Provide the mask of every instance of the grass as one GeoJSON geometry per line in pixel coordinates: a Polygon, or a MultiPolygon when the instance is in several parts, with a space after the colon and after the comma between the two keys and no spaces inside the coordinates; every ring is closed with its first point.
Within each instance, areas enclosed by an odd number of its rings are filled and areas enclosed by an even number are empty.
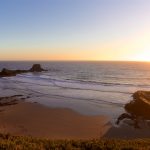
{"type": "Polygon", "coordinates": [[[29,137],[18,136],[14,136],[7,134],[0,134],[0,150],[146,150],[150,149],[150,139],[136,139],[132,140],[114,139],[101,139],[89,140],[54,140],[44,139],[29,137]]]}

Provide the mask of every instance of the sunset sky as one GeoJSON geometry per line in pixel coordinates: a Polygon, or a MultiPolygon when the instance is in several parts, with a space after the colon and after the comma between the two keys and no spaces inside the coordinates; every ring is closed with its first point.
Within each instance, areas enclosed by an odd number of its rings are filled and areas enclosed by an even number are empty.
{"type": "Polygon", "coordinates": [[[0,60],[131,60],[150,61],[150,0],[0,0],[0,60]]]}

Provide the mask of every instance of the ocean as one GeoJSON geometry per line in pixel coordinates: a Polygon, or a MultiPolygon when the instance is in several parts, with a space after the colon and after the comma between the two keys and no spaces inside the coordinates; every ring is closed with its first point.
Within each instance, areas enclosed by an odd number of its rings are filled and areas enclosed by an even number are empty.
{"type": "Polygon", "coordinates": [[[13,69],[29,69],[32,65],[37,63],[41,64],[43,68],[49,70],[44,72],[38,73],[30,73],[20,74],[14,77],[10,77],[0,78],[0,92],[1,96],[10,96],[16,94],[21,94],[29,97],[26,101],[37,102],[44,105],[48,107],[54,107],[69,108],[74,110],[82,114],[87,115],[108,115],[114,120],[122,113],[124,112],[124,105],[132,99],[132,95],[135,91],[140,90],[150,90],[150,63],[138,62],[107,62],[103,61],[97,62],[72,62],[42,61],[34,62],[36,61],[25,62],[21,61],[16,62],[14,61],[10,62],[4,61],[0,61],[0,69],[4,68],[13,69]]]}

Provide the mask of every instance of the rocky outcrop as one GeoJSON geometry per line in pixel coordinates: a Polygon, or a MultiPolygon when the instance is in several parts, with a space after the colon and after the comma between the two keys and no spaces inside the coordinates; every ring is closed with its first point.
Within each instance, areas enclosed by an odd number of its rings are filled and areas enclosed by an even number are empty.
{"type": "Polygon", "coordinates": [[[32,72],[37,72],[48,71],[44,69],[43,69],[40,64],[34,64],[30,70],[10,70],[5,68],[4,67],[0,73],[0,77],[5,77],[16,76],[18,74],[32,72]]]}
{"type": "Polygon", "coordinates": [[[134,93],[133,96],[133,100],[127,104],[125,105],[125,109],[128,113],[133,114],[136,116],[141,117],[144,119],[150,119],[150,92],[148,91],[138,91],[134,93]]]}
{"type": "Polygon", "coordinates": [[[42,69],[40,64],[39,64],[34,64],[30,70],[32,72],[38,72],[47,71],[45,70],[43,68],[42,69]]]}
{"type": "Polygon", "coordinates": [[[16,74],[16,72],[11,70],[9,70],[5,68],[4,67],[0,73],[1,78],[2,77],[9,76],[15,76],[16,74]]]}
{"type": "Polygon", "coordinates": [[[127,113],[124,113],[119,116],[118,119],[116,123],[119,124],[121,120],[128,119],[129,119],[133,120],[134,124],[133,123],[134,127],[139,127],[138,122],[141,120],[150,120],[150,91],[138,91],[133,94],[133,100],[126,104],[125,107],[124,107],[127,113]]]}

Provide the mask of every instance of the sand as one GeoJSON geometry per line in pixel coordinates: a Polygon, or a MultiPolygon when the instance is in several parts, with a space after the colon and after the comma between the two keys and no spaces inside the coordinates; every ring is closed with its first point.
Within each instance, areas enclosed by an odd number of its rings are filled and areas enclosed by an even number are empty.
{"type": "Polygon", "coordinates": [[[31,103],[23,101],[19,101],[18,104],[1,107],[0,108],[0,133],[9,133],[14,135],[29,136],[46,138],[55,139],[90,139],[103,137],[107,132],[110,128],[111,126],[109,123],[109,118],[105,116],[88,116],[82,115],[70,109],[64,108],[49,108],[37,103],[31,103]]]}
{"type": "Polygon", "coordinates": [[[0,97],[0,133],[8,133],[13,135],[26,136],[30,136],[43,138],[56,139],[87,139],[110,138],[123,138],[127,139],[134,138],[150,138],[150,131],[149,133],[150,126],[150,122],[142,121],[140,123],[141,129],[135,129],[132,124],[134,123],[130,120],[124,120],[121,125],[117,127],[113,126],[110,122],[110,118],[106,116],[90,116],[82,115],[70,109],[64,108],[50,108],[43,105],[37,103],[33,103],[24,101],[22,96],[16,95],[17,96],[4,97],[0,97]]]}

